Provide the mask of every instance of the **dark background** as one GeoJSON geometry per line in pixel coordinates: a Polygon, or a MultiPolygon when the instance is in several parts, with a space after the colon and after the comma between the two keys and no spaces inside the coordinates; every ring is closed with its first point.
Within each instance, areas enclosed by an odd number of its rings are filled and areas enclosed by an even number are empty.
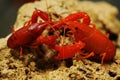
{"type": "Polygon", "coordinates": [[[25,3],[35,1],[33,0],[0,0],[0,38],[3,37],[7,36],[10,32],[11,34],[10,25],[11,27],[14,23],[16,19],[17,15],[18,8],[25,3]]]}
{"type": "MultiPolygon", "coordinates": [[[[34,1],[32,0],[0,0],[0,38],[3,37],[7,36],[11,31],[10,28],[11,25],[13,25],[16,19],[18,8],[25,3],[30,1],[34,1]]],[[[119,13],[120,11],[120,0],[104,0],[118,7],[119,9],[119,13]]],[[[104,1],[102,0],[90,0],[93,1],[104,1]]],[[[118,17],[120,20],[120,15],[118,17]]]]}

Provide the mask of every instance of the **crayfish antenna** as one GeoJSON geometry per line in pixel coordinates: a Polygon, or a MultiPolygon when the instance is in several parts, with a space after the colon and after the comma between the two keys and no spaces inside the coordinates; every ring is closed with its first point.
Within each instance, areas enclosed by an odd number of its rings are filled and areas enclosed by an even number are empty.
{"type": "MultiPolygon", "coordinates": [[[[47,14],[48,12],[49,14],[48,5],[47,0],[45,0],[46,4],[47,14]]],[[[50,20],[50,16],[48,13],[49,16],[48,17],[48,21],[52,21],[50,20]]]]}

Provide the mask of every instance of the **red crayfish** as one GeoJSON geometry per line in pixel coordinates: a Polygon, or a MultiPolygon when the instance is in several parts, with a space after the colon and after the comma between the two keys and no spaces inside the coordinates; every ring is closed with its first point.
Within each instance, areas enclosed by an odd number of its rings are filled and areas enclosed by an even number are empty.
{"type": "MultiPolygon", "coordinates": [[[[13,31],[11,36],[9,38],[7,42],[8,47],[12,48],[13,49],[20,48],[22,51],[22,47],[27,46],[29,46],[35,44],[39,44],[44,43],[49,45],[52,46],[55,44],[55,40],[57,37],[56,35],[50,36],[43,36],[45,37],[41,36],[41,35],[44,29],[46,29],[47,26],[48,28],[48,26],[53,24],[53,22],[49,19],[49,15],[44,12],[40,10],[38,10],[36,9],[33,13],[33,14],[30,21],[26,22],[23,27],[17,30],[18,31],[13,31]],[[40,17],[45,21],[43,22],[37,22],[37,18],[40,17]],[[49,41],[50,39],[50,42],[47,42],[49,41]],[[46,41],[47,39],[48,41],[46,41]]],[[[22,54],[23,53],[19,54],[22,55],[22,54]]],[[[20,52],[22,52],[21,50],[20,52]]]]}
{"type": "Polygon", "coordinates": [[[82,43],[80,44],[76,44],[76,43],[72,46],[67,46],[69,45],[63,46],[55,46],[55,49],[59,51],[59,53],[57,57],[55,58],[59,60],[62,59],[69,58],[73,56],[73,54],[75,55],[81,48],[83,52],[84,51],[88,53],[87,54],[83,56],[81,56],[77,59],[81,58],[79,59],[83,58],[87,58],[92,57],[98,60],[101,60],[101,64],[103,64],[104,61],[109,61],[113,59],[116,53],[116,48],[114,44],[109,39],[107,35],[105,35],[94,27],[96,26],[92,24],[90,24],[90,20],[89,16],[85,13],[81,12],[76,12],[78,13],[71,14],[64,19],[57,23],[57,27],[56,25],[53,25],[53,27],[57,28],[63,25],[67,28],[69,28],[73,34],[74,36],[75,42],[79,43],[80,42],[82,43]],[[78,20],[78,19],[83,19],[80,23],[78,20]],[[79,50],[78,48],[79,46],[79,50]]]}
{"type": "Polygon", "coordinates": [[[26,23],[23,27],[16,31],[12,33],[12,34],[8,40],[7,44],[8,46],[9,47],[13,49],[20,47],[22,47],[28,45],[36,44],[38,45],[43,43],[48,45],[50,46],[57,51],[58,51],[58,55],[56,56],[55,57],[56,60],[59,60],[71,58],[78,52],[81,52],[79,57],[78,58],[78,59],[85,58],[93,57],[93,58],[101,60],[101,64],[103,64],[104,61],[108,61],[112,60],[115,55],[116,51],[115,45],[110,41],[108,37],[98,30],[97,30],[93,24],[90,24],[90,17],[86,14],[88,13],[83,12],[79,12],[72,14],[69,15],[63,19],[58,22],[52,22],[52,20],[50,20],[49,15],[42,11],[38,10],[36,10],[33,14],[31,20],[26,23]],[[61,45],[63,46],[57,45],[55,43],[56,39],[60,36],[58,35],[54,35],[45,37],[41,36],[42,32],[48,27],[55,29],[55,30],[61,27],[66,28],[63,30],[69,29],[69,33],[70,31],[73,35],[73,45],[61,45]],[[44,21],[45,22],[37,22],[37,19],[39,15],[44,21]],[[83,56],[80,56],[84,54],[84,52],[88,53],[83,56]],[[81,19],[80,20],[80,21],[77,20],[81,19]]]}

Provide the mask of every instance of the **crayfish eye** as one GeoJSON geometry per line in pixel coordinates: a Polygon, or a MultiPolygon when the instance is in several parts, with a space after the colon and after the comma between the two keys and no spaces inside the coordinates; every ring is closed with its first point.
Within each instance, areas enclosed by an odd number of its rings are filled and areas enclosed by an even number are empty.
{"type": "Polygon", "coordinates": [[[75,27],[75,30],[78,30],[78,27],[75,27]]]}

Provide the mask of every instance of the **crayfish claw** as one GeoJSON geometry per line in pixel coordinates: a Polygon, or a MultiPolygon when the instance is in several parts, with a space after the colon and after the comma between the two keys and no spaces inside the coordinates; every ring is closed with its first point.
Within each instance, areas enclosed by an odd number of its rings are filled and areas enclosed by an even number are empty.
{"type": "Polygon", "coordinates": [[[85,45],[85,43],[84,43],[80,41],[78,42],[74,43],[76,44],[71,45],[57,46],[56,45],[54,49],[57,51],[58,51],[58,55],[56,56],[55,57],[56,60],[59,60],[71,58],[74,56],[75,56],[76,53],[80,51],[80,49],[83,49],[85,45]]]}

